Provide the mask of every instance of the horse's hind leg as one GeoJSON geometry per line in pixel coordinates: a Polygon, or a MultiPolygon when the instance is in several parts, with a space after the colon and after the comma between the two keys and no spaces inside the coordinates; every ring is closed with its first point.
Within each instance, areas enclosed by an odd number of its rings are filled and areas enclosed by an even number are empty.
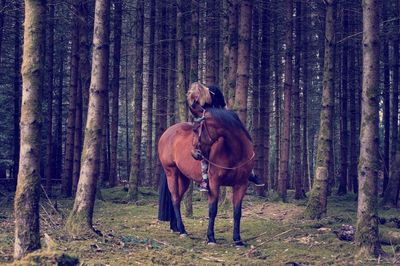
{"type": "Polygon", "coordinates": [[[244,246],[244,244],[241,240],[240,233],[240,224],[242,213],[242,201],[244,197],[247,187],[245,186],[238,186],[233,188],[233,196],[232,198],[234,215],[233,240],[236,246],[239,247],[244,246]]]}
{"type": "MultiPolygon", "coordinates": [[[[183,236],[187,234],[183,223],[180,208],[182,198],[185,191],[183,191],[185,184],[185,183],[181,177],[178,169],[174,168],[175,169],[166,169],[167,174],[172,182],[168,182],[169,189],[171,193],[171,198],[176,219],[176,225],[178,230],[181,236],[182,235],[183,236]]],[[[187,183],[186,185],[186,190],[187,188],[187,183]]]]}

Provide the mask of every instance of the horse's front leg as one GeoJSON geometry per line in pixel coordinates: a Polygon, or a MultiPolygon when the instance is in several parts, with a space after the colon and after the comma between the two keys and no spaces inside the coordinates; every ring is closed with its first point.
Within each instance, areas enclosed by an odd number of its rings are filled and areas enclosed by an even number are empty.
{"type": "Polygon", "coordinates": [[[216,242],[214,232],[215,219],[217,215],[218,209],[218,205],[219,187],[210,187],[209,196],[208,195],[209,220],[207,234],[208,245],[216,244],[216,242]]]}
{"type": "Polygon", "coordinates": [[[241,241],[240,230],[240,224],[242,213],[242,203],[247,187],[245,186],[240,186],[238,187],[234,187],[233,190],[233,195],[232,199],[233,205],[233,210],[234,214],[233,215],[234,219],[233,234],[233,240],[235,244],[236,247],[243,247],[245,244],[241,241]]]}

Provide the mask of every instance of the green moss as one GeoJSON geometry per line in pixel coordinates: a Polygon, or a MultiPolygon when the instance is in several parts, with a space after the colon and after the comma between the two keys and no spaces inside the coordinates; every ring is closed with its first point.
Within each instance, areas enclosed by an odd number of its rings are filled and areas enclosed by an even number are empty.
{"type": "Polygon", "coordinates": [[[12,265],[19,266],[23,266],[27,265],[32,266],[36,265],[45,266],[51,266],[55,265],[64,266],[72,266],[79,265],[79,258],[66,254],[62,252],[50,251],[38,251],[28,255],[21,260],[13,263],[12,265]]]}

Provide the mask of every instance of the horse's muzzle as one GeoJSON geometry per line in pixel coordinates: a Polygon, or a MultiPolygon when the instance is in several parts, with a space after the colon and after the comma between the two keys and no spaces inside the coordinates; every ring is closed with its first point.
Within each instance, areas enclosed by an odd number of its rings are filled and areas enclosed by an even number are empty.
{"type": "Polygon", "coordinates": [[[200,150],[199,149],[195,149],[191,151],[191,153],[192,157],[196,160],[202,160],[203,158],[203,156],[200,150]]]}

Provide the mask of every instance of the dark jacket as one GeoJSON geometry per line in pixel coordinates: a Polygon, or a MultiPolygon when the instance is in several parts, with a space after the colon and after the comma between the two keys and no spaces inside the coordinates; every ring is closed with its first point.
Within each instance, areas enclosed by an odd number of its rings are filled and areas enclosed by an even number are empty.
{"type": "Polygon", "coordinates": [[[211,95],[212,103],[210,104],[206,103],[204,107],[203,105],[203,108],[225,108],[226,105],[224,97],[222,93],[218,87],[213,85],[208,87],[211,95]]]}

